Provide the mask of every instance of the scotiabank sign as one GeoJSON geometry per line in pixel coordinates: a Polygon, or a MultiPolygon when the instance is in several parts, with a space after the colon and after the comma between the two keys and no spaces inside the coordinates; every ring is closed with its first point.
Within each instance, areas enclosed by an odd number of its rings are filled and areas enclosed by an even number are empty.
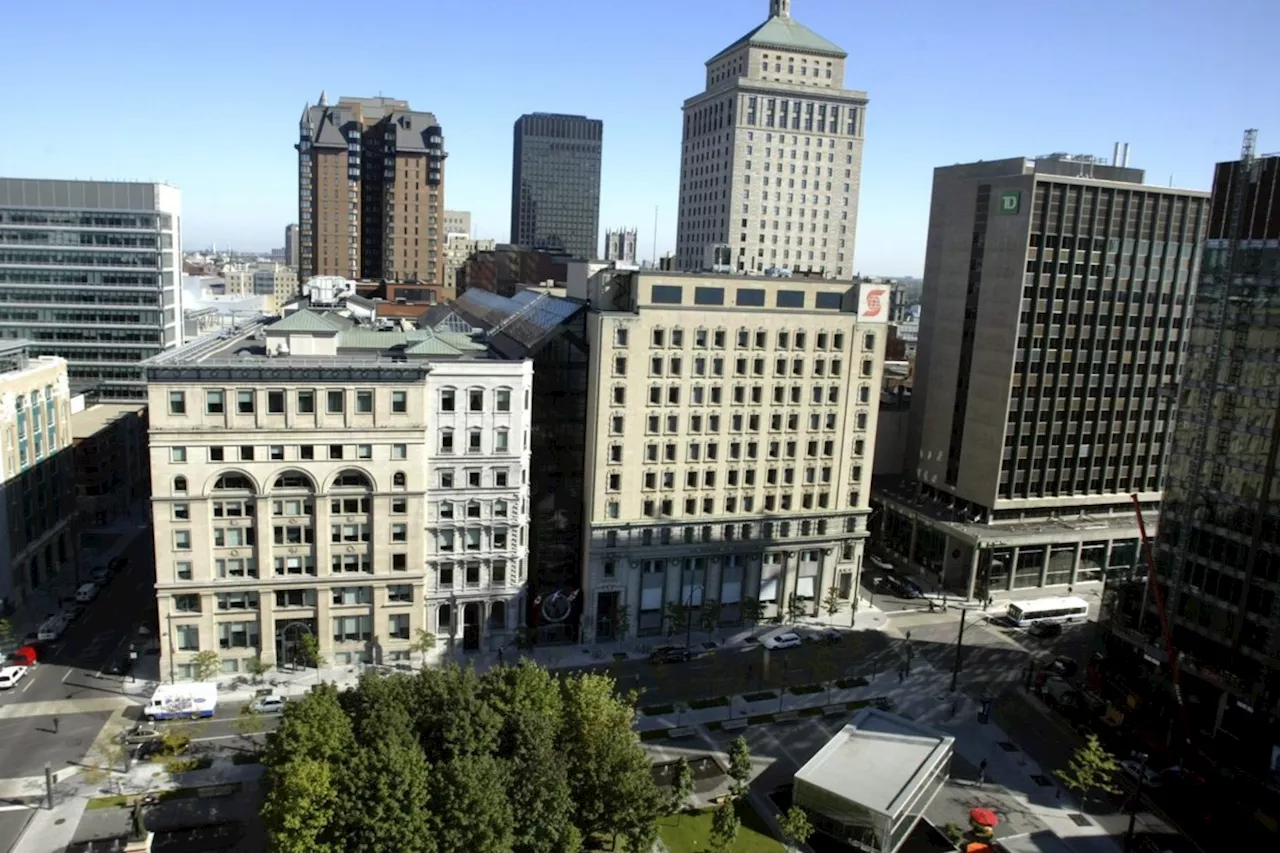
{"type": "Polygon", "coordinates": [[[860,284],[858,318],[858,322],[886,323],[888,320],[891,286],[886,284],[865,284],[860,284]]]}

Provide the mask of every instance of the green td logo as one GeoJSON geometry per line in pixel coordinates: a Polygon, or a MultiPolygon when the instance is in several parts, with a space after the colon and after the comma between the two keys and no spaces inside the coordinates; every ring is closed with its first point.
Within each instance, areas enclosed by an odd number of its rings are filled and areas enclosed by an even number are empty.
{"type": "Polygon", "coordinates": [[[999,197],[999,203],[998,212],[1002,215],[1011,215],[1019,213],[1020,209],[1020,191],[1016,190],[1002,191],[999,197]]]}

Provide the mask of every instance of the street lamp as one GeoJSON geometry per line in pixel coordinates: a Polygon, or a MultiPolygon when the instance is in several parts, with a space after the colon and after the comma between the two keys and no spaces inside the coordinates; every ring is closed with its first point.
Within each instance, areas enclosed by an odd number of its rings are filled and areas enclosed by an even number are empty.
{"type": "Polygon", "coordinates": [[[1130,812],[1130,818],[1124,844],[1124,853],[1131,853],[1136,827],[1136,817],[1144,787],[1149,758],[1148,753],[1136,753],[1135,757],[1139,759],[1141,763],[1137,781],[1137,786],[1130,812]]]}

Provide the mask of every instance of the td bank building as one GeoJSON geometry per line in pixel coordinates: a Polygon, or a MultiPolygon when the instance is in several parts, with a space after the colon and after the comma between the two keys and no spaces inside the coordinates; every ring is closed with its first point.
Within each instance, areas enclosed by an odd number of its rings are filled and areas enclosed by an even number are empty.
{"type": "Polygon", "coordinates": [[[961,595],[1009,600],[1043,586],[1095,597],[1107,569],[1130,571],[1138,558],[1138,527],[1132,495],[1136,495],[1153,537],[1162,478],[1207,214],[1207,193],[1147,185],[1143,170],[1127,167],[1127,153],[1112,163],[1090,156],[1058,154],[956,165],[935,169],[926,253],[917,359],[900,470],[884,465],[873,489],[873,533],[888,554],[914,566],[938,586],[961,595]]]}

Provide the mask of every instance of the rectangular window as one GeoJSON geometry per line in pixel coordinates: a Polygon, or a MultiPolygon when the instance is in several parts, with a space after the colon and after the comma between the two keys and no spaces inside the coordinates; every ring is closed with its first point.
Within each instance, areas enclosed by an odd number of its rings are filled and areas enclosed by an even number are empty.
{"type": "Polygon", "coordinates": [[[184,415],[186,411],[185,391],[170,391],[168,396],[169,400],[169,413],[172,415],[184,415]]]}
{"type": "Polygon", "coordinates": [[[392,459],[407,459],[407,445],[403,444],[393,444],[391,447],[392,451],[391,455],[392,459]]]}
{"type": "Polygon", "coordinates": [[[252,414],[254,411],[254,391],[250,390],[237,390],[237,414],[252,414]]]}
{"type": "Polygon", "coordinates": [[[775,306],[781,308],[805,308],[805,292],[797,290],[779,290],[776,294],[776,299],[775,306]]]}
{"type": "Polygon", "coordinates": [[[505,389],[501,389],[495,392],[495,407],[497,412],[510,412],[510,391],[505,389]]]}
{"type": "Polygon", "coordinates": [[[373,412],[374,400],[374,393],[370,390],[360,390],[356,392],[356,412],[362,414],[370,414],[373,412]]]}
{"type": "Polygon", "coordinates": [[[397,523],[391,525],[391,542],[407,542],[407,525],[402,523],[397,523]]]}
{"type": "Polygon", "coordinates": [[[720,306],[724,305],[724,288],[720,287],[695,287],[695,305],[720,306]]]}
{"type": "Polygon", "coordinates": [[[267,392],[268,414],[284,414],[285,410],[285,392],[281,390],[270,390],[267,392]]]}
{"type": "Polygon", "coordinates": [[[495,444],[494,448],[495,452],[506,453],[509,448],[509,432],[506,429],[498,430],[495,436],[495,444]]]}
{"type": "Polygon", "coordinates": [[[682,287],[677,285],[653,285],[651,289],[651,301],[656,304],[681,304],[682,300],[682,287]]]}
{"type": "Polygon", "coordinates": [[[177,561],[175,564],[175,573],[178,580],[183,580],[188,581],[193,579],[193,563],[190,561],[177,561]]]}
{"type": "Polygon", "coordinates": [[[344,412],[344,406],[345,392],[341,390],[329,390],[326,395],[327,403],[326,408],[328,414],[339,414],[344,412]]]}
{"type": "Polygon", "coordinates": [[[736,293],[736,304],[740,307],[763,307],[765,304],[765,292],[763,289],[751,288],[737,288],[736,293]]]}
{"type": "Polygon", "coordinates": [[[219,390],[206,391],[206,414],[220,414],[224,412],[224,398],[223,391],[219,390]]]}
{"type": "Polygon", "coordinates": [[[391,409],[393,413],[407,413],[407,392],[401,391],[393,391],[391,395],[391,409]]]}
{"type": "Polygon", "coordinates": [[[296,392],[297,412],[307,414],[314,413],[315,409],[315,405],[314,392],[310,390],[300,390],[296,392]]]}
{"type": "Polygon", "coordinates": [[[394,584],[387,587],[388,595],[388,601],[391,603],[413,603],[413,586],[409,584],[394,584]]]}
{"type": "Polygon", "coordinates": [[[183,651],[195,651],[199,650],[199,627],[196,625],[176,625],[178,650],[183,651]]]}
{"type": "Polygon", "coordinates": [[[406,640],[410,638],[410,614],[392,614],[388,616],[388,635],[392,639],[406,640]]]}
{"type": "Polygon", "coordinates": [[[174,531],[174,545],[176,550],[191,550],[191,536],[190,531],[184,530],[174,531]]]}
{"type": "Polygon", "coordinates": [[[468,395],[468,411],[473,412],[479,412],[483,411],[484,395],[482,390],[471,390],[468,395]]]}
{"type": "Polygon", "coordinates": [[[821,309],[840,309],[842,302],[842,295],[838,293],[824,293],[820,292],[816,294],[816,308],[821,309]]]}
{"type": "Polygon", "coordinates": [[[187,461],[187,449],[184,447],[171,447],[171,461],[177,463],[182,463],[187,461]]]}

